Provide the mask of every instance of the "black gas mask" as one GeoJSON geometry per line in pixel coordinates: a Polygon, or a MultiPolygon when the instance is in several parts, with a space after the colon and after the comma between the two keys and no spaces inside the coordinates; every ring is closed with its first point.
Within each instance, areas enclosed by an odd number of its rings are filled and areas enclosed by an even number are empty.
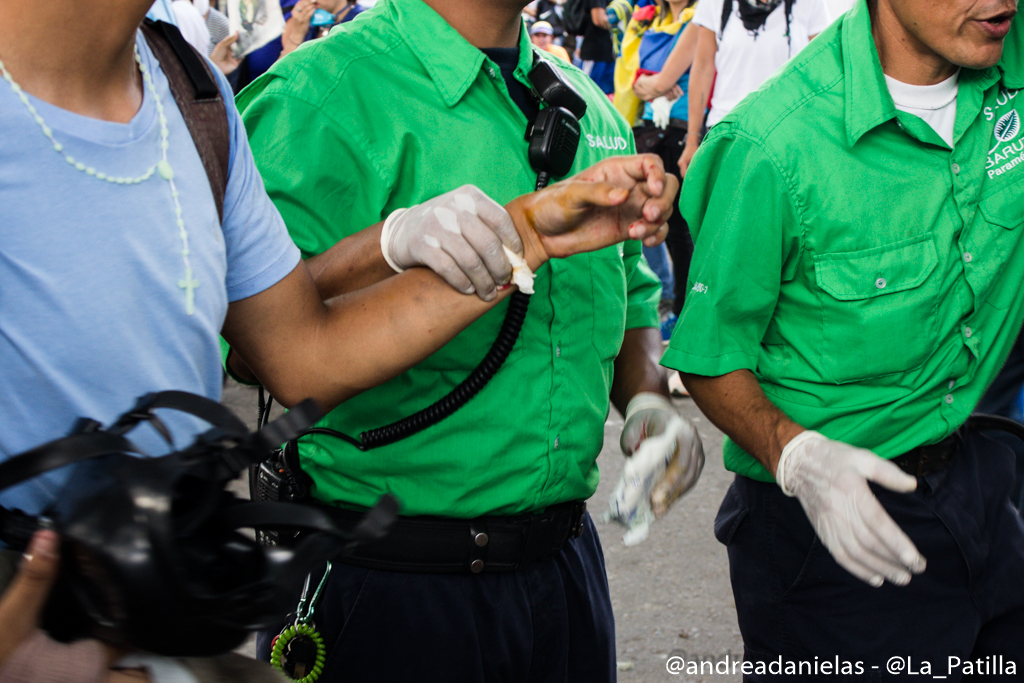
{"type": "Polygon", "coordinates": [[[43,628],[60,641],[93,636],[114,644],[170,656],[205,656],[226,652],[242,644],[249,632],[272,626],[293,608],[293,600],[313,565],[344,555],[354,544],[382,537],[397,515],[397,501],[385,495],[352,530],[340,530],[325,513],[311,507],[286,503],[242,501],[224,489],[229,482],[314,422],[320,416],[313,402],[308,400],[254,434],[249,432],[239,419],[218,403],[185,392],[165,392],[144,396],[133,409],[105,431],[94,421],[82,420],[73,434],[14,457],[0,464],[0,490],[62,466],[75,468],[52,505],[39,518],[0,508],[0,537],[11,549],[22,550],[40,525],[50,525],[61,537],[60,575],[44,611],[43,628]],[[142,421],[149,422],[170,442],[170,434],[153,411],[158,408],[179,410],[201,418],[213,426],[188,448],[160,457],[144,457],[125,434],[142,421]],[[292,548],[266,548],[240,532],[240,528],[305,530],[292,548]]]}

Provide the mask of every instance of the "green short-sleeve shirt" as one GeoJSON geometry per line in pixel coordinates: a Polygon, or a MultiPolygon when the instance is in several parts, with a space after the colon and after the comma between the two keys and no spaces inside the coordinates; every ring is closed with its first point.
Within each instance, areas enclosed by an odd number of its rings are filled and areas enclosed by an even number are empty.
{"type": "MultiPolygon", "coordinates": [[[[351,22],[335,29],[328,38],[306,44],[241,93],[238,100],[260,173],[295,242],[306,256],[320,253],[346,235],[384,219],[390,213],[471,182],[501,204],[532,190],[537,178],[527,159],[526,118],[510,98],[499,68],[420,0],[383,0],[351,22]]],[[[387,490],[401,499],[404,514],[462,517],[523,512],[592,495],[599,479],[595,460],[601,449],[614,361],[627,328],[656,326],[660,285],[642,260],[640,243],[633,242],[541,266],[521,336],[502,369],[480,394],[443,423],[393,445],[363,453],[330,437],[315,436],[302,440],[302,467],[315,479],[314,497],[331,504],[366,507],[387,490]]],[[[420,365],[385,384],[354,397],[327,416],[321,424],[354,436],[413,414],[448,393],[479,363],[496,337],[508,304],[501,304],[420,365]]],[[[573,174],[610,155],[634,152],[631,130],[589,78],[570,66],[543,53],[589,102],[573,174]]],[[[534,52],[523,29],[515,78],[527,85],[534,52]]]]}
{"type": "MultiPolygon", "coordinates": [[[[1024,225],[1024,98],[1018,99],[1020,64],[961,71],[952,150],[919,118],[897,111],[885,85],[864,0],[859,3],[711,131],[688,170],[681,205],[696,242],[686,305],[662,364],[691,373],[713,377],[743,368],[754,372],[768,398],[800,425],[891,458],[919,445],[938,442],[963,423],[1001,367],[1024,319],[1024,225]]],[[[723,450],[729,470],[770,482],[767,469],[729,440],[723,450]]],[[[1016,22],[1007,44],[1018,46],[1021,32],[1016,22]]]]}

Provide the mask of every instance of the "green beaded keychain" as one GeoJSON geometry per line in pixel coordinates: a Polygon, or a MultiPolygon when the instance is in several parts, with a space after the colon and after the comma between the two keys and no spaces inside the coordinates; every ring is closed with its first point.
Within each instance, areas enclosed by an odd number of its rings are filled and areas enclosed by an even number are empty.
{"type": "Polygon", "coordinates": [[[327,562],[325,573],[311,599],[309,597],[310,575],[307,575],[300,601],[296,610],[296,619],[294,623],[284,628],[273,642],[270,661],[271,665],[297,683],[314,683],[322,673],[326,658],[326,650],[322,636],[318,633],[312,620],[312,616],[331,571],[331,563],[327,562]]]}

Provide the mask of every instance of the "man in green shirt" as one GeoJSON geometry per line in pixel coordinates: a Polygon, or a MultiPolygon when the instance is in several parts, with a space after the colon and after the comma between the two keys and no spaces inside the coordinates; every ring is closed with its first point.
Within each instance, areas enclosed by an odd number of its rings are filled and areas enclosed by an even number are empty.
{"type": "Polygon", "coordinates": [[[823,33],[783,70],[712,129],[686,176],[681,208],[697,243],[686,308],[662,364],[680,370],[698,405],[729,437],[724,447],[725,465],[738,474],[716,519],[716,534],[727,546],[750,681],[775,674],[870,675],[897,655],[952,679],[979,670],[978,658],[1005,656],[1003,674],[1024,667],[1024,528],[1006,498],[1013,475],[1012,453],[974,432],[960,429],[1005,359],[1024,318],[1023,147],[1016,96],[1024,76],[1018,50],[1021,32],[1015,25],[999,61],[1017,2],[859,0],[852,10],[823,33]]]}
{"type": "MultiPolygon", "coordinates": [[[[403,517],[387,549],[369,549],[332,572],[315,619],[332,650],[323,676],[356,680],[525,680],[541,671],[550,680],[614,680],[614,630],[600,544],[581,503],[595,491],[609,397],[628,417],[622,445],[627,452],[664,427],[673,413],[657,358],[661,351],[657,311],[660,288],[642,259],[639,242],[549,263],[538,270],[522,333],[503,367],[475,398],[443,422],[396,443],[365,452],[330,435],[313,435],[300,443],[300,459],[317,501],[339,510],[366,508],[387,491],[401,500],[403,517]],[[399,647],[404,657],[381,657],[399,647]],[[437,529],[417,523],[427,517],[437,529]],[[451,533],[454,550],[444,549],[451,533]]],[[[297,245],[307,257],[322,253],[354,226],[375,224],[399,210],[469,182],[499,203],[533,189],[537,181],[523,134],[539,110],[527,75],[537,60],[547,61],[588,103],[572,174],[611,155],[633,152],[632,132],[599,90],[577,69],[533,50],[517,4],[458,0],[383,0],[355,20],[279,63],[238,97],[258,168],[297,245]]],[[[435,354],[395,379],[349,400],[320,424],[351,436],[408,417],[447,394],[470,374],[495,339],[509,305],[504,301],[435,354]]],[[[658,513],[695,482],[703,462],[694,430],[677,438],[680,456],[654,498],[658,513]]],[[[319,281],[325,299],[341,292],[319,281]]]]}

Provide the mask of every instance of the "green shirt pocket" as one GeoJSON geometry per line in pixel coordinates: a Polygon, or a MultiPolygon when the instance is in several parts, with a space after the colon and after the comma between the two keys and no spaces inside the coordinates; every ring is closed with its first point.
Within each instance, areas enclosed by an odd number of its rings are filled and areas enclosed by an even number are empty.
{"type": "Polygon", "coordinates": [[[978,205],[986,221],[1010,230],[1018,228],[1024,221],[1024,200],[1022,200],[1022,192],[1024,192],[1024,183],[1003,188],[981,199],[978,205]]]}
{"type": "Polygon", "coordinates": [[[825,377],[837,383],[847,383],[910,370],[922,364],[931,352],[936,326],[937,289],[940,277],[932,277],[938,265],[938,257],[932,234],[928,234],[891,244],[858,251],[821,254],[813,258],[821,308],[822,338],[820,366],[825,377]]]}
{"type": "MultiPolygon", "coordinates": [[[[1007,260],[1021,238],[1020,234],[1016,231],[1024,222],[1024,183],[1018,183],[1008,187],[1002,188],[982,198],[979,202],[979,209],[985,221],[1002,229],[987,232],[988,238],[984,251],[993,262],[1002,264],[999,268],[1004,268],[1007,260]]],[[[999,278],[995,278],[991,289],[985,297],[985,301],[999,309],[1006,309],[1018,296],[1018,285],[1004,282],[999,278]]]]}

